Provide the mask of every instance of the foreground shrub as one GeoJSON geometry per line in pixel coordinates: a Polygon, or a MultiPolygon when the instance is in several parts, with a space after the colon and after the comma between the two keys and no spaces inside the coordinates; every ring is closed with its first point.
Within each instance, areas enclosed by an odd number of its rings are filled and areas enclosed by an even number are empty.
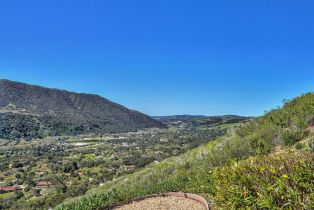
{"type": "Polygon", "coordinates": [[[215,199],[219,207],[226,209],[314,209],[314,154],[283,153],[266,157],[256,157],[218,169],[214,173],[213,178],[215,181],[215,199]]]}

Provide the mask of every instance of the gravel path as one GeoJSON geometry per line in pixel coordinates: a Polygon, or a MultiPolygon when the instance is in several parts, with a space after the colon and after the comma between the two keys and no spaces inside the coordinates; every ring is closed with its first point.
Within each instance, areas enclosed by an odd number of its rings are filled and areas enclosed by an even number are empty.
{"type": "Polygon", "coordinates": [[[113,210],[206,210],[206,208],[200,203],[194,200],[190,199],[172,196],[167,196],[163,197],[159,197],[147,198],[143,200],[139,201],[136,201],[126,205],[119,207],[118,207],[113,210]]]}

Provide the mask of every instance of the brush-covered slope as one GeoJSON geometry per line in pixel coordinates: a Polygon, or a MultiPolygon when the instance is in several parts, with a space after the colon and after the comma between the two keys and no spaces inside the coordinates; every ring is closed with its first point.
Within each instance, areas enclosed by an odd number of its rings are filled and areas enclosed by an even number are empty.
{"type": "Polygon", "coordinates": [[[210,204],[218,209],[314,209],[314,203],[314,120],[314,94],[309,93],[285,103],[282,108],[275,109],[258,119],[253,119],[237,129],[234,133],[225,136],[177,157],[170,158],[157,164],[151,164],[142,170],[107,183],[103,186],[89,191],[86,195],[72,199],[60,205],[56,209],[60,210],[87,209],[110,209],[138,197],[156,193],[171,191],[181,191],[199,194],[207,198],[210,204]]]}
{"type": "Polygon", "coordinates": [[[96,95],[75,93],[62,90],[48,88],[5,80],[0,80],[0,138],[9,139],[26,138],[30,139],[52,135],[72,135],[86,133],[123,132],[152,127],[163,127],[164,125],[148,116],[115,103],[96,95]]]}

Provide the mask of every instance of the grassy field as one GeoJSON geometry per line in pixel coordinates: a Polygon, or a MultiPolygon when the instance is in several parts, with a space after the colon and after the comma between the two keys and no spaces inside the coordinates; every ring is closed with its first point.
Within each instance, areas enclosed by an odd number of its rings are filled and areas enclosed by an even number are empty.
{"type": "Polygon", "coordinates": [[[90,137],[88,138],[83,138],[83,140],[88,141],[105,141],[115,139],[111,137],[90,137]]]}
{"type": "Polygon", "coordinates": [[[1,201],[1,200],[6,199],[12,198],[15,197],[15,193],[14,192],[10,192],[8,193],[0,194],[0,203],[1,201]]]}

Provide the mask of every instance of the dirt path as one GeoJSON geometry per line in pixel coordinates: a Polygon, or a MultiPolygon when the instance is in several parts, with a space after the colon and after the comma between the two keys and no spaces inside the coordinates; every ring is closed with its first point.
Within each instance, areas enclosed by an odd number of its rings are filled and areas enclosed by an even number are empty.
{"type": "Polygon", "coordinates": [[[167,196],[163,197],[157,197],[147,198],[143,200],[134,202],[120,207],[115,208],[114,210],[206,210],[206,208],[200,203],[194,200],[190,199],[172,196],[167,196]]]}

